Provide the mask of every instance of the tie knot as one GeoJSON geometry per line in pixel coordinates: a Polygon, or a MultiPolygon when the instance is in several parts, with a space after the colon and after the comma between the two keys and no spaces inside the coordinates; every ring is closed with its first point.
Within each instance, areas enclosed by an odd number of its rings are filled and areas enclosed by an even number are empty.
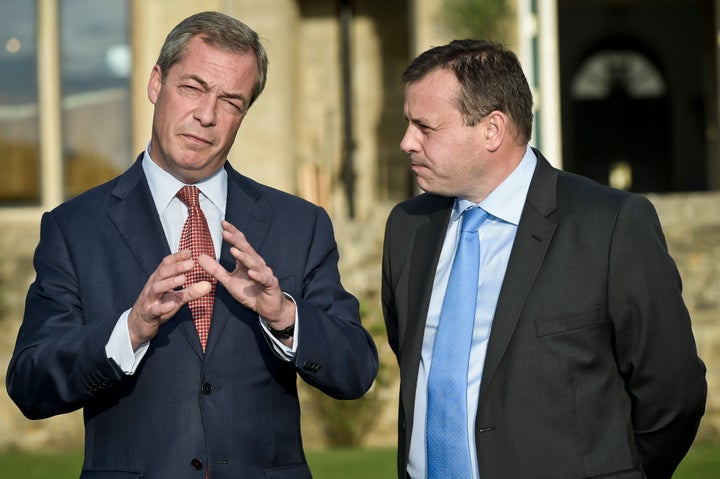
{"type": "Polygon", "coordinates": [[[191,207],[198,206],[199,202],[199,189],[195,186],[183,186],[176,195],[180,200],[190,208],[191,207]]]}
{"type": "Polygon", "coordinates": [[[481,224],[483,223],[488,216],[488,213],[483,209],[479,207],[472,207],[465,210],[463,214],[463,218],[462,229],[463,232],[476,232],[481,224]]]}

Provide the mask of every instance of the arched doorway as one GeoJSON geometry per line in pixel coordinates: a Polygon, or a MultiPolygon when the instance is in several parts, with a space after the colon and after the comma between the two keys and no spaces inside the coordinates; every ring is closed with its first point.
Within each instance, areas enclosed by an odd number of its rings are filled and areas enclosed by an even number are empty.
{"type": "Polygon", "coordinates": [[[618,188],[640,192],[657,191],[666,191],[671,187],[670,176],[671,137],[669,120],[670,107],[665,80],[652,61],[638,50],[621,48],[603,48],[590,55],[580,66],[569,87],[577,138],[576,158],[574,169],[581,174],[618,188]]]}
{"type": "Polygon", "coordinates": [[[718,182],[713,173],[718,151],[716,73],[714,59],[717,49],[714,21],[714,1],[708,0],[557,0],[563,169],[583,174],[604,183],[617,180],[616,185],[638,192],[660,192],[701,191],[718,182]]]}

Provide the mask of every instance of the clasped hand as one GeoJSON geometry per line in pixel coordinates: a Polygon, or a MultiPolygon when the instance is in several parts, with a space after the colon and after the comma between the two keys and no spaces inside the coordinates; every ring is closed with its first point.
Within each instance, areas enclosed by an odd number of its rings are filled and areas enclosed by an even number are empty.
{"type": "MultiPolygon", "coordinates": [[[[197,260],[199,265],[225,287],[235,300],[262,316],[273,329],[283,329],[293,324],[295,319],[295,304],[283,294],[278,281],[272,270],[248,242],[244,234],[227,221],[222,221],[223,240],[231,245],[230,252],[235,260],[235,269],[229,272],[213,258],[203,254],[197,260]]],[[[175,315],[182,306],[188,302],[208,294],[212,288],[209,282],[203,281],[182,288],[186,280],[185,274],[193,268],[195,263],[189,250],[183,250],[165,257],[146,283],[129,315],[128,324],[133,350],[156,335],[160,326],[175,315]]],[[[285,343],[291,343],[292,338],[285,343]]]]}

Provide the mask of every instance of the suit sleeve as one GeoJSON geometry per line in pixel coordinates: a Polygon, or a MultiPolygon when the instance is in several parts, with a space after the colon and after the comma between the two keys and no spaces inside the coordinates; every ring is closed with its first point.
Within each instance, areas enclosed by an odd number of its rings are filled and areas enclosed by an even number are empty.
{"type": "Polygon", "coordinates": [[[297,303],[298,317],[301,324],[295,361],[298,372],[305,381],[332,397],[340,399],[356,399],[369,390],[376,376],[378,368],[378,356],[375,344],[369,332],[361,325],[358,300],[346,291],[341,284],[338,268],[339,256],[330,220],[324,210],[318,208],[312,237],[308,244],[300,295],[293,295],[297,303]]]}
{"type": "Polygon", "coordinates": [[[642,196],[630,196],[619,211],[609,253],[609,313],[615,325],[617,361],[632,402],[632,417],[634,433],[648,479],[669,478],[691,445],[704,411],[706,396],[705,368],[697,353],[689,315],[682,298],[681,280],[675,265],[668,252],[657,214],[649,201],[642,196]]]}
{"type": "Polygon", "coordinates": [[[104,348],[115,321],[89,323],[85,321],[75,269],[62,232],[51,213],[45,213],[42,219],[40,240],[34,258],[36,277],[27,294],[24,316],[6,378],[7,391],[25,416],[31,419],[39,419],[79,409],[91,398],[120,379],[123,375],[116,364],[107,358],[104,348]]]}
{"type": "Polygon", "coordinates": [[[393,232],[393,219],[395,215],[391,214],[388,219],[385,229],[382,264],[382,279],[381,294],[383,314],[386,328],[388,343],[398,359],[399,357],[399,344],[398,321],[397,313],[395,303],[395,289],[393,271],[391,260],[399,257],[393,249],[393,239],[395,236],[393,232]]]}

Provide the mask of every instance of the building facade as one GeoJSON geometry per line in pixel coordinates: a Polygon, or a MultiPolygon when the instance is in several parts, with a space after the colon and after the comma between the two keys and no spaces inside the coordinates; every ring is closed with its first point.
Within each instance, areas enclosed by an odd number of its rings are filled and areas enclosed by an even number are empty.
{"type": "MultiPolygon", "coordinates": [[[[418,192],[399,144],[405,128],[402,112],[404,88],[399,79],[408,61],[418,53],[455,37],[446,15],[452,0],[208,0],[201,2],[189,0],[0,0],[0,144],[3,152],[0,177],[0,227],[8,256],[0,269],[0,358],[7,364],[23,308],[24,293],[33,275],[31,260],[42,212],[128,168],[148,142],[153,108],[146,96],[147,81],[165,36],[179,20],[202,9],[222,11],[246,22],[262,36],[270,59],[267,88],[248,113],[229,158],[234,167],[250,177],[304,197],[327,208],[336,225],[346,286],[363,299],[368,322],[379,324],[379,257],[384,218],[391,205],[418,192]]],[[[662,219],[672,225],[667,237],[686,283],[686,295],[703,356],[709,366],[711,394],[703,437],[720,439],[720,377],[720,271],[711,265],[720,263],[720,200],[719,77],[720,0],[508,0],[502,40],[518,53],[534,92],[536,112],[533,141],[556,166],[623,188],[652,195],[662,219]]],[[[61,419],[46,428],[19,418],[6,397],[0,397],[0,416],[13,426],[0,446],[16,444],[21,436],[40,444],[60,438],[77,419],[61,419]]],[[[388,379],[384,405],[388,421],[394,421],[393,381],[388,379]]],[[[376,443],[392,442],[393,426],[376,425],[376,443]]],[[[393,371],[394,360],[385,347],[386,370],[393,371]]]]}

